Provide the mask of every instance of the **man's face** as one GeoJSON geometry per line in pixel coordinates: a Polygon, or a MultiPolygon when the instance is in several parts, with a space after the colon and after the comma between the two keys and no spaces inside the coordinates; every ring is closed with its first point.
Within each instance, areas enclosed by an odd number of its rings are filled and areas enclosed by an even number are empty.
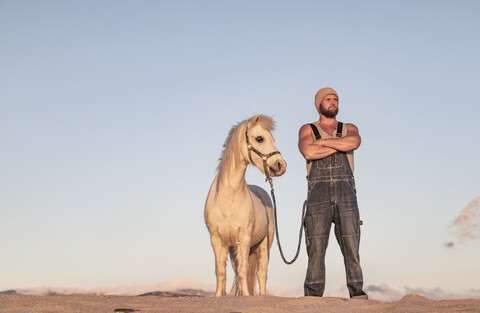
{"type": "Polygon", "coordinates": [[[325,96],[320,105],[320,113],[326,117],[329,118],[335,118],[338,113],[338,99],[336,95],[332,94],[325,96]]]}

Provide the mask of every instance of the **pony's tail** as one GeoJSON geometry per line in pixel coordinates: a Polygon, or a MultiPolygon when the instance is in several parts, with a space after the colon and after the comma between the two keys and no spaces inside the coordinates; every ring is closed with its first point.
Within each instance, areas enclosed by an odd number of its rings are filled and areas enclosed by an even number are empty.
{"type": "Polygon", "coordinates": [[[231,296],[240,296],[240,290],[239,281],[237,273],[235,273],[235,276],[233,284],[231,290],[229,294],[231,296]]]}

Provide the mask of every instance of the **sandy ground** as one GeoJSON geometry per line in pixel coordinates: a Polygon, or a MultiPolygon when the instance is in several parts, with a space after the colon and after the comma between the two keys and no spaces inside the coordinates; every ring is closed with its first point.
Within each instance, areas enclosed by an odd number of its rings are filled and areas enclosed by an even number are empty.
{"type": "Polygon", "coordinates": [[[75,294],[77,295],[44,296],[0,295],[0,312],[16,313],[21,312],[43,312],[47,313],[66,312],[70,313],[77,312],[87,313],[92,312],[100,313],[113,312],[222,312],[231,313],[246,312],[259,313],[270,312],[274,313],[307,312],[332,312],[339,313],[362,312],[387,312],[391,313],[402,312],[428,312],[432,313],[445,312],[480,312],[480,300],[456,300],[434,301],[419,296],[409,295],[398,301],[390,303],[368,300],[354,300],[339,298],[316,298],[312,297],[286,298],[267,296],[214,298],[208,297],[179,297],[181,298],[152,296],[141,297],[137,296],[100,296],[75,294]]]}

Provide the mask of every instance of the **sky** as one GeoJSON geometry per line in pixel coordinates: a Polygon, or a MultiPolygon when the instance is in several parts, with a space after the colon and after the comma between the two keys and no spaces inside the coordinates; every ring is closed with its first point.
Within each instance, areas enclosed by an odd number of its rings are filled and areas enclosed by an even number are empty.
{"type": "MultiPolygon", "coordinates": [[[[86,288],[152,285],[181,279],[215,285],[214,258],[203,216],[204,204],[229,130],[235,124],[258,113],[274,117],[276,146],[288,164],[286,174],[274,179],[281,242],[287,258],[292,258],[296,249],[303,201],[306,197],[305,161],[298,150],[298,129],[304,124],[318,120],[313,98],[318,89],[329,85],[339,92],[339,120],[357,125],[363,142],[355,154],[355,175],[362,226],[360,253],[365,289],[373,295],[391,292],[420,292],[480,298],[480,199],[478,125],[479,116],[480,54],[480,3],[476,1],[168,1],[85,0],[79,1],[0,0],[0,290],[39,287],[86,288]]],[[[300,256],[294,265],[284,265],[274,242],[269,267],[268,288],[301,292],[308,262],[303,241],[300,256]]],[[[346,295],[344,261],[333,235],[327,253],[327,294],[346,295]]],[[[247,171],[246,182],[270,189],[260,171],[252,166],[247,171]]],[[[230,269],[227,285],[231,285],[232,273],[230,269]]]]}

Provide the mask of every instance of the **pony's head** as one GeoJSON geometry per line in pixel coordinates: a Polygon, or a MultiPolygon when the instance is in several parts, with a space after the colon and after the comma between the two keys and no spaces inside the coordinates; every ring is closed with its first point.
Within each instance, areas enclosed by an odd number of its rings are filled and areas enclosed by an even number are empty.
{"type": "Polygon", "coordinates": [[[266,176],[278,176],[283,175],[286,171],[286,162],[278,151],[274,144],[275,140],[271,133],[275,126],[273,119],[264,115],[256,115],[245,122],[245,143],[247,150],[247,160],[252,164],[259,168],[266,176]]]}
{"type": "Polygon", "coordinates": [[[227,172],[243,162],[244,165],[253,164],[257,167],[265,174],[269,176],[279,176],[284,174],[286,170],[286,163],[274,145],[274,139],[271,132],[275,127],[274,121],[270,117],[263,115],[257,115],[249,119],[239,123],[231,129],[225,142],[224,147],[218,168],[220,178],[227,172]],[[267,156],[266,160],[262,159],[262,155],[267,156]],[[248,143],[252,148],[249,153],[248,143]],[[265,173],[265,168],[269,172],[265,173]],[[254,149],[258,152],[253,152],[254,149]]]}

